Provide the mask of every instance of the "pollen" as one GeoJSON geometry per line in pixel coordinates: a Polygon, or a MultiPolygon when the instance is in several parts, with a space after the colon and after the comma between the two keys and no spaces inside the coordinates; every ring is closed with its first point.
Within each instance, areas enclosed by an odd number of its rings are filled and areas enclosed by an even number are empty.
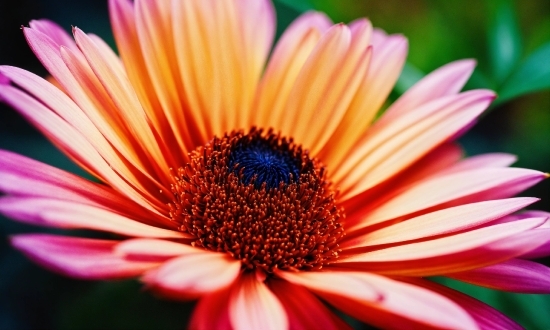
{"type": "Polygon", "coordinates": [[[224,252],[241,261],[244,269],[260,269],[270,273],[276,268],[290,270],[318,270],[337,259],[340,251],[338,244],[345,232],[339,220],[344,216],[343,209],[336,202],[336,194],[326,176],[326,169],[317,159],[310,159],[308,152],[289,139],[282,137],[271,130],[265,131],[253,128],[246,134],[242,131],[233,131],[220,138],[215,138],[205,145],[194,150],[190,155],[190,162],[172,174],[174,181],[171,188],[175,200],[169,204],[171,219],[180,225],[180,230],[195,236],[194,246],[214,251],[224,252]]]}

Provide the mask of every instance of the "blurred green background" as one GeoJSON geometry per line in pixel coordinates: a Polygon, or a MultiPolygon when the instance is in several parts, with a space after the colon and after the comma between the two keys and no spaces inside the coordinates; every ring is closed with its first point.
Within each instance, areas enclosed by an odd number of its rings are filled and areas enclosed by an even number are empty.
{"type": "MultiPolygon", "coordinates": [[[[278,34],[301,12],[312,9],[324,11],[336,22],[348,22],[359,17],[369,17],[374,25],[392,33],[401,33],[409,38],[410,50],[407,65],[390,99],[395,98],[425,74],[450,61],[465,58],[478,59],[478,67],[466,88],[490,88],[497,91],[499,98],[473,129],[460,140],[469,155],[490,152],[508,152],[519,156],[518,166],[550,172],[550,0],[510,1],[506,0],[460,1],[416,0],[277,0],[276,5],[278,20],[278,34]]],[[[193,303],[177,303],[159,299],[142,290],[138,281],[100,282],[77,281],[56,275],[37,267],[8,246],[7,237],[13,233],[47,231],[17,223],[1,218],[0,224],[0,329],[180,329],[186,326],[193,303]]],[[[66,0],[19,0],[0,2],[0,63],[18,66],[42,75],[46,73],[27,46],[19,27],[32,19],[49,18],[59,23],[68,30],[74,25],[99,35],[113,45],[108,18],[106,0],[82,0],[77,2],[66,0]]],[[[15,151],[79,174],[85,175],[12,110],[0,104],[0,148],[15,151]]],[[[509,294],[448,281],[449,285],[462,290],[500,309],[529,329],[550,329],[550,296],[509,294]]],[[[522,194],[543,198],[532,207],[550,211],[550,179],[522,194]]],[[[369,328],[350,320],[357,329],[369,328]]],[[[540,260],[550,266],[550,259],[540,260]]]]}

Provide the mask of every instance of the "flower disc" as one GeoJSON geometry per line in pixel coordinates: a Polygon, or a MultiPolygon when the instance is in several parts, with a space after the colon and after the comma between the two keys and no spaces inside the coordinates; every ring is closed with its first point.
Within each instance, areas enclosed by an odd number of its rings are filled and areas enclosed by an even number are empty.
{"type": "Polygon", "coordinates": [[[343,215],[343,210],[335,202],[335,193],[326,177],[326,171],[322,164],[314,159],[310,159],[308,153],[291,141],[272,132],[253,129],[248,134],[238,131],[227,134],[221,138],[215,138],[208,144],[193,151],[190,156],[191,160],[186,166],[178,169],[172,189],[175,198],[171,206],[171,218],[182,225],[180,229],[195,236],[194,246],[221,252],[227,252],[237,259],[242,261],[245,268],[251,269],[258,268],[271,272],[274,268],[285,269],[319,269],[338,257],[338,243],[345,233],[339,220],[343,215]]]}

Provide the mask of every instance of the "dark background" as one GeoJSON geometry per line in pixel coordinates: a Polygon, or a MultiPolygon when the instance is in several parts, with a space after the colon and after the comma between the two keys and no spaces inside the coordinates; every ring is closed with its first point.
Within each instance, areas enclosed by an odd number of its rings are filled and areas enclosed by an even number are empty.
{"type": "MultiPolygon", "coordinates": [[[[347,22],[358,17],[368,16],[375,25],[393,33],[404,33],[410,40],[409,64],[393,94],[393,99],[422,75],[450,61],[463,58],[477,58],[480,67],[466,88],[482,87],[495,89],[498,93],[507,81],[496,78],[498,74],[494,50],[496,28],[504,24],[503,31],[513,31],[519,39],[517,67],[528,61],[530,55],[550,40],[550,4],[547,0],[513,1],[490,0],[486,1],[388,0],[317,0],[303,1],[281,0],[276,3],[280,32],[302,9],[313,8],[327,12],[334,20],[347,22]],[[502,13],[503,8],[512,10],[512,19],[502,13]]],[[[176,329],[185,328],[193,303],[175,303],[156,298],[141,289],[141,285],[136,281],[102,282],[77,281],[56,275],[34,265],[9,246],[7,237],[13,233],[43,231],[47,230],[24,225],[0,217],[0,329],[41,329],[45,328],[68,329],[82,328],[143,329],[176,329]]],[[[509,152],[519,156],[518,166],[550,172],[550,83],[536,91],[500,100],[461,141],[470,155],[488,152],[509,152]]],[[[113,44],[107,12],[107,2],[102,0],[27,0],[9,1],[1,0],[0,5],[0,64],[18,66],[43,76],[47,73],[27,46],[20,27],[32,19],[47,18],[54,20],[68,30],[73,25],[97,34],[113,44]]],[[[60,153],[14,111],[0,104],[0,148],[14,151],[79,174],[86,175],[60,153]]],[[[541,295],[525,295],[507,294],[450,283],[499,308],[529,328],[550,328],[550,297],[541,295]]],[[[546,180],[523,194],[543,198],[532,207],[550,211],[550,181],[546,180]]],[[[548,63],[540,62],[541,70],[548,69],[548,63]]]]}

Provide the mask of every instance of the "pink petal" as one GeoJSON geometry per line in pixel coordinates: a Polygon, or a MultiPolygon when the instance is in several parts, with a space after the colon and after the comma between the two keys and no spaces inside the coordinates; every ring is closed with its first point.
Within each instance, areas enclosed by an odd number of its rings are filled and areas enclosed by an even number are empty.
{"type": "Polygon", "coordinates": [[[417,83],[404,94],[385,112],[383,120],[389,120],[408,112],[421,105],[437,98],[458,93],[462,88],[472,73],[476,64],[475,60],[460,60],[448,64],[432,72],[417,83]]]}
{"type": "Polygon", "coordinates": [[[231,289],[224,289],[204,296],[200,299],[194,310],[189,326],[189,329],[194,330],[210,330],[214,329],[221,330],[233,330],[229,316],[229,312],[228,307],[231,289]]]}
{"type": "Polygon", "coordinates": [[[154,291],[160,292],[164,296],[181,299],[190,299],[202,296],[202,295],[223,289],[231,285],[239,275],[241,267],[241,262],[225,254],[207,251],[209,252],[187,254],[168,261],[158,268],[146,273],[142,280],[153,288],[154,291]]]}
{"type": "Polygon", "coordinates": [[[297,330],[322,329],[328,330],[347,329],[351,329],[351,327],[338,317],[331,311],[312,294],[302,286],[292,284],[288,282],[279,280],[269,280],[269,288],[274,292],[283,305],[288,316],[291,329],[297,330]]]}
{"type": "Polygon", "coordinates": [[[474,227],[482,225],[521,209],[539,200],[540,199],[524,197],[483,202],[462,205],[444,209],[419,216],[394,224],[388,226],[381,229],[372,231],[353,239],[343,242],[342,247],[346,248],[367,246],[399,242],[410,240],[426,238],[432,236],[451,233],[470,229],[474,227]]]}
{"type": "Polygon", "coordinates": [[[485,154],[469,157],[456,164],[456,165],[451,167],[446,170],[440,172],[438,175],[455,173],[472,170],[483,168],[492,168],[507,167],[514,163],[518,159],[514,155],[502,153],[492,153],[488,154],[485,154]]]}
{"type": "Polygon", "coordinates": [[[382,276],[367,273],[330,271],[322,272],[306,272],[294,273],[279,271],[277,275],[295,284],[302,285],[313,291],[341,310],[358,319],[385,328],[394,328],[398,325],[401,327],[421,324],[439,328],[462,329],[477,329],[476,324],[464,310],[452,301],[440,295],[419,287],[387,278],[382,276]]]}
{"type": "Polygon", "coordinates": [[[230,298],[229,315],[233,328],[237,330],[253,329],[272,330],[272,329],[285,330],[289,328],[288,318],[283,306],[276,296],[269,290],[265,284],[259,281],[255,274],[251,273],[244,273],[237,283],[233,290],[230,298]]]}
{"type": "Polygon", "coordinates": [[[514,235],[540,226],[545,220],[544,218],[533,218],[515,222],[495,225],[472,230],[445,237],[424,241],[400,245],[351,256],[343,260],[343,262],[377,262],[400,261],[414,260],[437,257],[458,253],[478,248],[514,235]]]}
{"type": "Polygon", "coordinates": [[[360,224],[363,226],[378,223],[423,211],[429,211],[446,207],[487,200],[510,197],[508,192],[524,189],[544,179],[546,174],[537,171],[515,168],[484,168],[445,175],[430,177],[410,187],[391,199],[371,210],[366,210],[360,224]]]}
{"type": "Polygon", "coordinates": [[[31,197],[16,197],[9,196],[0,198],[0,211],[5,215],[22,221],[26,223],[37,225],[70,229],[90,229],[110,232],[129,236],[148,237],[171,238],[189,238],[190,236],[178,231],[159,228],[138,222],[108,210],[88,205],[80,204],[68,201],[57,200],[53,200],[49,198],[31,197]]]}
{"type": "Polygon", "coordinates": [[[114,247],[114,252],[124,255],[128,258],[137,259],[161,259],[163,260],[189,254],[206,253],[207,251],[190,246],[190,245],[172,241],[156,239],[142,238],[137,238],[133,239],[129,239],[122,242],[114,247]]]}
{"type": "Polygon", "coordinates": [[[513,259],[502,263],[472,270],[465,272],[453,273],[446,276],[462,281],[498,290],[525,293],[529,293],[546,294],[550,293],[550,268],[538,263],[530,261],[517,259],[513,259]]]}
{"type": "Polygon", "coordinates": [[[19,196],[38,197],[45,197],[91,205],[108,209],[127,216],[144,221],[163,223],[167,225],[170,223],[167,219],[156,214],[147,211],[107,186],[89,181],[73,174],[23,156],[4,150],[0,150],[0,190],[8,194],[19,196]]]}
{"type": "MultiPolygon", "coordinates": [[[[425,277],[466,271],[495,264],[521,256],[547,242],[550,235],[550,229],[544,228],[537,228],[521,232],[518,227],[519,233],[510,235],[501,239],[491,242],[489,237],[486,244],[479,245],[484,239],[480,234],[479,230],[484,230],[481,233],[489,231],[492,227],[485,227],[474,232],[473,236],[477,236],[474,242],[467,242],[468,236],[458,236],[465,240],[457,246],[445,247],[439,251],[461,250],[455,253],[421,259],[380,262],[346,262],[354,257],[344,259],[330,266],[338,268],[368,271],[388,275],[411,276],[425,277]],[[471,250],[462,250],[468,245],[472,246],[471,250]]],[[[540,224],[545,221],[545,218],[532,218],[523,220],[521,227],[540,224]]],[[[434,251],[425,250],[422,252],[415,252],[435,255],[434,251]]],[[[419,245],[424,248],[429,248],[429,242],[419,245]]],[[[511,232],[514,230],[510,225],[505,228],[511,232]]],[[[404,256],[408,253],[408,249],[402,249],[404,256]]],[[[360,258],[366,257],[369,253],[364,253],[360,258]]],[[[451,239],[448,243],[453,242],[452,235],[451,239]]],[[[397,255],[395,259],[401,259],[397,255]]],[[[393,248],[392,253],[397,251],[393,248]]],[[[437,243],[442,243],[440,239],[437,243]]],[[[469,234],[467,232],[461,235],[469,234]]]]}
{"type": "Polygon", "coordinates": [[[38,31],[46,35],[52,39],[58,46],[65,46],[75,51],[79,50],[71,35],[67,32],[60,26],[54,22],[46,19],[42,19],[40,20],[33,20],[29,22],[29,26],[34,30],[38,31]]]}
{"type": "Polygon", "coordinates": [[[77,131],[75,128],[51,111],[42,103],[19,90],[9,85],[0,85],[0,99],[16,109],[48,137],[53,140],[56,145],[69,156],[75,160],[84,168],[97,176],[108,182],[114,187],[144,207],[154,212],[156,212],[151,203],[156,201],[155,197],[146,199],[116,173],[103,157],[84,135],[77,131]]]}
{"type": "Polygon", "coordinates": [[[38,264],[67,276],[85,279],[112,279],[132,277],[137,276],[152,268],[157,267],[159,263],[151,262],[131,261],[113,253],[113,247],[119,242],[113,241],[70,237],[42,234],[27,234],[12,236],[11,241],[12,245],[38,264]]]}
{"type": "Polygon", "coordinates": [[[406,281],[410,283],[440,294],[452,300],[469,313],[481,329],[508,330],[520,330],[524,328],[510,319],[499,311],[488,305],[480,301],[462,293],[430,281],[418,278],[407,278],[406,281]]]}

